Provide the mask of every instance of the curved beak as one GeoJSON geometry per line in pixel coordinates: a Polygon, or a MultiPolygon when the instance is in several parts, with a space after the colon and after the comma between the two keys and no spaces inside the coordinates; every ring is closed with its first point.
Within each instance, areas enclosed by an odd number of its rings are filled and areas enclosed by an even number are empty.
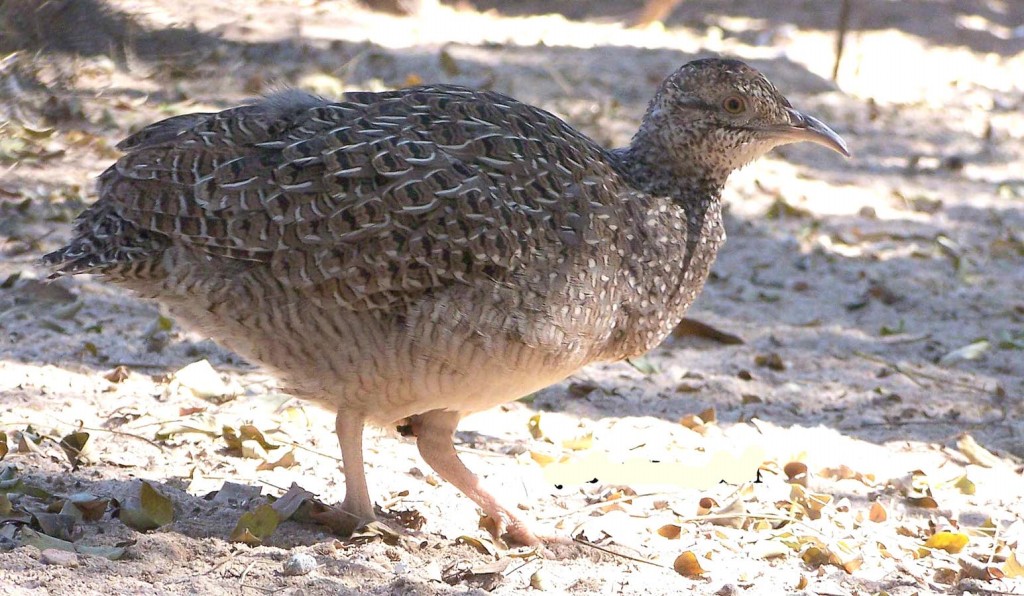
{"type": "Polygon", "coordinates": [[[773,136],[787,143],[804,141],[818,144],[833,150],[847,157],[851,155],[845,141],[834,131],[821,121],[792,108],[786,108],[791,123],[772,127],[767,130],[773,136]]]}

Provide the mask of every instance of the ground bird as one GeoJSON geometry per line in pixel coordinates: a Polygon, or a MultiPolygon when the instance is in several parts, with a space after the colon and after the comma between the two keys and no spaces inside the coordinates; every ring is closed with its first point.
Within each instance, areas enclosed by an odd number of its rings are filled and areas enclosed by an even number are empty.
{"type": "Polygon", "coordinates": [[[461,416],[515,399],[562,380],[588,363],[641,355],[665,339],[698,294],[724,237],[719,196],[730,173],[778,145],[807,140],[848,155],[844,141],[823,123],[794,109],[763,75],[737,60],[707,59],[690,62],[668,77],[656,92],[629,146],[607,150],[552,114],[495,92],[439,84],[377,93],[351,92],[335,102],[289,90],[253,104],[216,113],[186,114],[153,124],[119,143],[125,154],[99,177],[98,200],[77,218],[71,243],[43,258],[56,275],[91,273],[163,303],[176,318],[274,373],[291,394],[335,410],[347,495],[329,520],[336,531],[347,532],[375,517],[364,474],[362,443],[364,424],[401,425],[414,435],[424,461],[481,507],[511,542],[534,544],[538,537],[464,466],[453,447],[453,434],[461,416]]]}

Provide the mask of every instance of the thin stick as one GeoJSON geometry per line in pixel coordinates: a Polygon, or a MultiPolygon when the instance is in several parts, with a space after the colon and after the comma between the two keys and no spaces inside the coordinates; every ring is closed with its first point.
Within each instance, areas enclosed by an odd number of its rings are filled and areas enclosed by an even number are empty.
{"type": "Polygon", "coordinates": [[[574,537],[573,541],[580,544],[602,552],[640,563],[644,563],[653,566],[664,569],[668,569],[667,566],[650,560],[632,556],[617,552],[613,550],[603,547],[582,539],[574,537]]]}

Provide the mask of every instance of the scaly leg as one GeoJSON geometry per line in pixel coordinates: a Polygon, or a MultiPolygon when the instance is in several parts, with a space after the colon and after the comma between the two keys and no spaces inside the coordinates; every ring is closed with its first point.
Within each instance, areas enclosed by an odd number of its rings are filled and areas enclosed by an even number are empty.
{"type": "Polygon", "coordinates": [[[364,417],[348,412],[339,412],[336,419],[336,431],[341,449],[345,478],[346,495],[341,505],[317,516],[318,520],[329,526],[333,531],[346,536],[350,535],[361,526],[375,519],[373,505],[369,496],[365,475],[362,448],[364,417]]]}
{"type": "Polygon", "coordinates": [[[453,442],[453,435],[460,418],[457,412],[434,410],[411,418],[412,431],[417,438],[417,447],[424,461],[443,478],[459,489],[480,507],[490,517],[496,522],[498,534],[517,544],[534,546],[541,542],[528,528],[524,522],[509,509],[504,506],[483,486],[478,477],[467,468],[456,453],[453,442]]]}

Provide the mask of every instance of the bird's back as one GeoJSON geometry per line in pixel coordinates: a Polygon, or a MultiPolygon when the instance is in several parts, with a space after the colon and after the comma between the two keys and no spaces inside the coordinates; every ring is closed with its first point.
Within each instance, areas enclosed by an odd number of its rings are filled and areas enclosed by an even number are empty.
{"type": "Polygon", "coordinates": [[[153,258],[169,245],[191,248],[197,257],[269,266],[284,285],[335,295],[340,305],[355,309],[382,307],[429,288],[481,279],[503,280],[522,267],[553,267],[537,260],[566,258],[576,244],[603,240],[587,224],[591,212],[614,204],[628,189],[609,166],[604,150],[550,114],[498,94],[453,87],[422,87],[387,93],[350,93],[340,103],[330,103],[293,91],[271,97],[261,103],[214,114],[187,114],[151,125],[118,145],[127,153],[100,178],[100,200],[78,220],[77,237],[69,249],[49,257],[67,273],[101,270],[112,277],[138,275],[139,261],[153,258]]]}

